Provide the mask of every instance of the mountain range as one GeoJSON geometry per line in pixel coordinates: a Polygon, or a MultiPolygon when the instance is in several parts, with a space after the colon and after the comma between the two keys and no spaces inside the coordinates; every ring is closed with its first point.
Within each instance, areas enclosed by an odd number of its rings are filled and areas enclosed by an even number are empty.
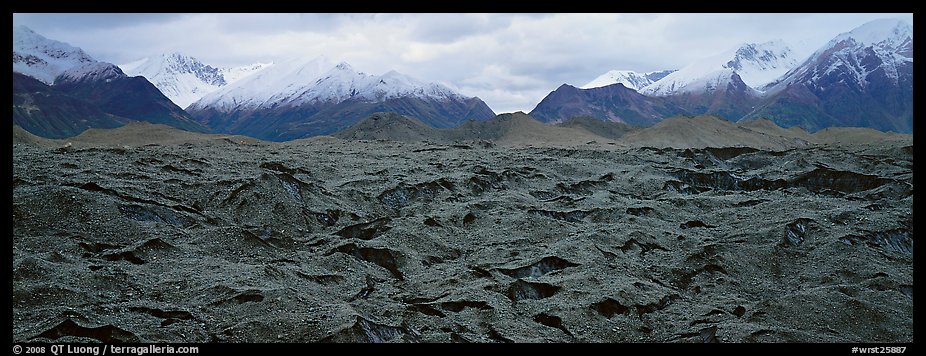
{"type": "Polygon", "coordinates": [[[185,108],[202,97],[225,86],[233,83],[273,64],[271,63],[256,63],[239,67],[217,68],[203,63],[196,58],[178,53],[167,53],[156,56],[146,57],[129,63],[118,65],[129,76],[143,76],[154,84],[163,94],[180,107],[185,108]]]}
{"type": "Polygon", "coordinates": [[[295,59],[273,65],[230,85],[209,94],[189,106],[186,110],[202,123],[219,132],[241,134],[267,140],[282,141],[332,133],[352,125],[374,112],[390,111],[413,116],[434,127],[454,127],[468,120],[486,120],[496,115],[480,98],[465,96],[442,84],[425,82],[392,70],[382,75],[371,75],[356,70],[346,62],[334,64],[324,57],[309,60],[295,59]]]}
{"type": "Polygon", "coordinates": [[[587,89],[601,87],[613,84],[619,83],[628,88],[639,91],[653,83],[658,81],[670,74],[676,72],[676,70],[667,70],[643,73],[627,70],[612,70],[598,77],[585,85],[581,86],[582,89],[587,89]]]}
{"type": "Polygon", "coordinates": [[[643,78],[647,75],[630,71],[610,71],[579,89],[565,84],[545,97],[529,114],[546,122],[560,122],[574,115],[587,115],[603,120],[612,120],[636,124],[652,124],[656,121],[640,119],[653,116],[651,108],[658,107],[662,114],[694,115],[707,114],[721,116],[733,122],[767,118],[784,127],[799,126],[812,132],[833,126],[865,127],[911,134],[913,128],[912,105],[913,34],[911,25],[901,20],[883,19],[867,23],[851,31],[839,35],[805,59],[798,59],[787,45],[781,41],[742,45],[714,56],[700,60],[651,82],[629,78],[643,78]],[[643,94],[633,101],[634,105],[626,105],[627,89],[643,94]]]}
{"type": "MultiPolygon", "coordinates": [[[[490,119],[496,115],[480,98],[466,96],[443,84],[424,81],[393,71],[378,76],[361,72],[345,62],[333,62],[324,57],[294,59],[226,68],[209,65],[178,52],[148,57],[118,66],[96,60],[79,48],[43,37],[24,26],[15,26],[13,40],[13,123],[41,136],[56,138],[73,136],[89,128],[113,128],[137,121],[160,123],[192,131],[245,135],[266,140],[283,141],[337,132],[355,124],[374,112],[392,112],[413,117],[433,128],[450,128],[490,119]]],[[[781,41],[745,44],[675,70],[639,73],[626,70],[610,71],[579,88],[565,84],[548,94],[529,114],[544,123],[564,123],[574,116],[650,127],[671,116],[716,115],[736,123],[766,118],[783,127],[799,126],[811,132],[831,127],[852,126],[912,134],[912,26],[904,21],[887,19],[870,22],[834,38],[807,58],[797,58],[788,45],[781,41]]]]}
{"type": "Polygon", "coordinates": [[[913,133],[913,34],[911,25],[902,21],[885,19],[869,22],[849,32],[840,34],[814,53],[804,62],[764,88],[768,94],[764,101],[744,118],[749,119],[767,117],[784,126],[798,125],[812,131],[835,126],[867,127],[885,131],[913,133]]]}
{"type": "Polygon", "coordinates": [[[46,38],[23,26],[14,28],[13,68],[14,76],[14,124],[42,137],[57,138],[74,136],[89,128],[114,128],[136,121],[160,123],[192,131],[240,134],[267,140],[281,141],[331,133],[347,127],[375,112],[391,111],[414,116],[435,127],[452,127],[469,120],[488,120],[496,115],[480,98],[465,96],[442,84],[427,82],[393,71],[380,75],[371,75],[355,70],[347,63],[334,63],[323,57],[308,60],[297,58],[277,63],[258,63],[241,67],[217,68],[178,53],[149,57],[118,66],[95,60],[79,48],[46,38]],[[186,112],[177,105],[187,106],[186,112]]]}
{"type": "Polygon", "coordinates": [[[195,132],[208,132],[209,130],[164,96],[159,89],[142,77],[129,77],[113,64],[97,61],[80,49],[61,42],[48,39],[23,26],[15,26],[13,30],[13,123],[37,135],[52,138],[59,138],[73,136],[89,128],[114,128],[136,120],[164,124],[195,132]]]}
{"type": "MultiPolygon", "coordinates": [[[[666,76],[639,90],[641,93],[652,96],[670,96],[688,93],[708,92],[717,90],[721,90],[729,84],[741,81],[750,88],[757,89],[776,79],[798,64],[791,49],[781,41],[772,41],[760,44],[747,43],[714,56],[695,61],[687,66],[666,76]],[[734,75],[738,75],[739,79],[734,79],[734,75]]],[[[755,94],[759,93],[746,89],[748,93],[755,94]]]]}

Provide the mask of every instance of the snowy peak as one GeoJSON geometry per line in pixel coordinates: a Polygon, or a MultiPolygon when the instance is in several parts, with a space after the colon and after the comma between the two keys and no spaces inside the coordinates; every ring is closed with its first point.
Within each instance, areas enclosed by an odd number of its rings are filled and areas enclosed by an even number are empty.
{"type": "Polygon", "coordinates": [[[783,41],[772,41],[764,43],[748,43],[714,56],[697,61],[649,85],[641,90],[643,94],[658,96],[667,96],[676,94],[705,92],[722,88],[730,83],[735,73],[745,84],[754,89],[758,89],[777,79],[799,64],[791,49],[783,41]]]}
{"type": "Polygon", "coordinates": [[[772,41],[760,44],[746,44],[738,48],[733,59],[723,66],[739,72],[754,69],[763,70],[767,71],[784,68],[791,68],[797,65],[796,59],[793,57],[791,49],[787,45],[780,41],[772,41]]]}
{"type": "Polygon", "coordinates": [[[93,81],[103,81],[108,82],[114,79],[126,77],[122,70],[110,63],[96,61],[81,49],[59,41],[49,39],[42,36],[25,26],[14,26],[13,31],[13,71],[32,77],[49,85],[64,81],[72,82],[93,81]]]}
{"type": "Polygon", "coordinates": [[[458,99],[463,101],[466,97],[441,84],[425,82],[394,71],[390,71],[380,76],[367,74],[356,70],[349,64],[345,62],[334,64],[324,57],[319,57],[309,61],[296,59],[276,64],[240,81],[209,94],[193,104],[191,108],[199,110],[209,108],[226,112],[242,109],[251,110],[276,107],[282,105],[293,107],[308,103],[323,103],[336,104],[350,99],[361,100],[367,102],[382,102],[389,99],[407,97],[415,97],[442,100],[458,99]]]}
{"type": "Polygon", "coordinates": [[[389,99],[404,97],[413,97],[439,99],[445,99],[456,98],[461,99],[466,98],[441,84],[433,83],[428,83],[392,70],[380,76],[372,75],[354,71],[347,63],[341,63],[331,72],[343,73],[338,76],[328,75],[319,81],[315,88],[318,95],[315,99],[339,102],[351,98],[357,98],[372,102],[379,102],[389,99]],[[321,90],[324,86],[341,88],[339,90],[329,91],[321,90]]]}
{"type": "Polygon", "coordinates": [[[370,102],[379,102],[389,99],[404,97],[416,97],[440,99],[455,98],[464,98],[450,89],[438,84],[424,82],[392,70],[380,76],[371,75],[355,71],[348,63],[341,63],[317,80],[315,85],[307,90],[313,95],[304,97],[302,101],[328,101],[337,103],[352,98],[361,99],[370,102]]]}
{"type": "Polygon", "coordinates": [[[872,46],[895,52],[902,52],[909,48],[911,52],[908,57],[912,58],[912,42],[913,34],[911,25],[903,20],[895,19],[879,19],[864,24],[849,32],[838,36],[830,43],[837,43],[843,40],[851,39],[863,46],[872,46]]]}
{"type": "Polygon", "coordinates": [[[837,36],[819,49],[798,67],[790,71],[781,79],[768,87],[769,101],[757,107],[750,117],[770,117],[781,125],[799,125],[810,131],[836,126],[867,127],[888,131],[911,133],[913,126],[913,80],[912,25],[901,20],[888,19],[869,22],[837,36]]]}
{"type": "Polygon", "coordinates": [[[913,35],[912,26],[907,22],[897,19],[879,19],[864,24],[848,32],[838,35],[826,45],[814,53],[808,61],[809,63],[836,53],[859,52],[870,49],[878,53],[879,57],[890,61],[890,57],[898,57],[902,61],[913,61],[913,35]]]}
{"type": "Polygon", "coordinates": [[[186,107],[208,94],[264,68],[269,64],[259,63],[240,67],[228,68],[217,68],[203,63],[196,58],[179,53],[168,53],[157,56],[144,58],[119,66],[130,76],[143,76],[155,85],[163,94],[180,107],[186,107]]]}
{"type": "Polygon", "coordinates": [[[338,71],[353,72],[353,68],[349,64],[345,62],[342,62],[337,65],[336,65],[334,69],[338,71]]]}
{"type": "Polygon", "coordinates": [[[113,64],[94,60],[81,49],[61,42],[48,39],[25,27],[14,27],[13,60],[14,81],[13,86],[13,122],[37,134],[47,137],[69,137],[91,128],[114,128],[133,121],[146,121],[151,123],[171,125],[178,128],[206,133],[209,129],[194,121],[191,116],[172,103],[145,78],[138,77],[130,78],[118,67],[113,64]]]}
{"type": "Polygon", "coordinates": [[[227,84],[220,70],[211,66],[204,64],[195,58],[178,53],[170,53],[151,58],[145,58],[120,67],[129,74],[134,76],[141,75],[155,83],[156,79],[167,78],[189,73],[193,75],[204,83],[216,86],[221,86],[227,84]]]}
{"type": "Polygon", "coordinates": [[[912,50],[913,34],[911,25],[905,21],[894,19],[881,19],[866,23],[848,32],[839,35],[818,50],[800,66],[787,73],[783,78],[769,85],[769,92],[776,92],[786,89],[789,85],[800,83],[812,88],[822,87],[836,82],[840,82],[862,90],[868,86],[871,81],[887,80],[894,85],[898,85],[900,79],[912,70],[913,55],[912,50]]]}
{"type": "Polygon", "coordinates": [[[619,83],[628,88],[638,91],[647,86],[655,82],[676,71],[677,70],[668,70],[642,73],[626,70],[611,70],[579,88],[586,89],[601,87],[619,83]]]}
{"type": "Polygon", "coordinates": [[[745,44],[737,49],[733,59],[725,64],[724,67],[734,70],[749,87],[760,88],[784,75],[787,71],[795,67],[799,64],[791,49],[783,41],[772,41],[760,44],[745,44]]]}
{"type": "Polygon", "coordinates": [[[725,68],[705,73],[699,76],[690,78],[680,77],[671,78],[671,75],[643,89],[645,94],[656,96],[668,96],[680,94],[695,93],[713,93],[719,91],[727,90],[731,88],[739,89],[752,96],[756,96],[761,93],[744,82],[745,80],[734,69],[725,68]]]}
{"type": "Polygon", "coordinates": [[[372,86],[368,88],[367,92],[373,93],[373,97],[367,97],[372,100],[379,101],[387,99],[403,97],[416,97],[429,98],[441,100],[454,99],[466,99],[462,95],[443,85],[436,83],[428,83],[400,73],[393,70],[378,77],[372,86]]]}
{"type": "MultiPolygon", "coordinates": [[[[295,106],[303,103],[314,102],[322,102],[337,103],[362,94],[359,89],[370,85],[375,79],[370,75],[355,71],[347,62],[341,62],[321,75],[308,85],[300,86],[301,90],[293,94],[289,92],[282,92],[272,97],[266,104],[271,104],[277,102],[288,104],[295,106]]],[[[302,83],[288,83],[287,87],[298,86],[302,83]]]]}
{"type": "Polygon", "coordinates": [[[86,65],[70,68],[58,76],[56,83],[69,82],[110,82],[115,79],[127,77],[120,68],[112,64],[103,62],[95,62],[86,65]]]}
{"type": "Polygon", "coordinates": [[[268,140],[281,141],[334,133],[376,112],[393,112],[414,117],[434,127],[454,127],[468,120],[484,120],[495,116],[491,109],[478,98],[467,98],[440,84],[424,82],[392,70],[382,75],[373,75],[361,72],[345,62],[335,63],[323,57],[310,60],[298,58],[277,63],[250,76],[207,95],[186,109],[202,123],[219,132],[242,134],[268,140]]]}
{"type": "Polygon", "coordinates": [[[98,62],[82,50],[66,43],[48,39],[42,36],[25,26],[13,26],[13,71],[32,77],[48,85],[52,85],[57,77],[66,71],[78,67],[98,62]]]}
{"type": "Polygon", "coordinates": [[[307,85],[316,81],[321,75],[335,65],[323,55],[316,58],[308,60],[301,58],[296,58],[272,64],[254,72],[244,78],[223,87],[204,96],[189,106],[194,109],[201,109],[210,108],[225,112],[231,111],[237,108],[244,108],[255,109],[266,103],[281,101],[304,92],[307,85]]]}

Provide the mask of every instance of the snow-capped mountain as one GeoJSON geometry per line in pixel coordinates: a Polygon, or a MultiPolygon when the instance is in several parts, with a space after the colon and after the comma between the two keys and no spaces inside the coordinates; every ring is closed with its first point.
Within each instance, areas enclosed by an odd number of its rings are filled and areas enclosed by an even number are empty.
{"type": "MultiPolygon", "coordinates": [[[[748,86],[754,89],[761,88],[780,77],[788,71],[798,65],[798,61],[789,47],[783,41],[772,41],[759,44],[749,43],[713,56],[699,60],[641,89],[641,93],[652,96],[669,96],[679,94],[709,92],[727,87],[732,82],[735,73],[748,86]]],[[[757,95],[761,93],[757,90],[751,94],[757,95]]]]}
{"type": "Polygon", "coordinates": [[[13,72],[21,73],[34,78],[48,85],[52,85],[59,75],[70,69],[98,62],[78,47],[74,47],[66,43],[48,39],[36,33],[25,26],[13,26],[13,72]]]}
{"type": "Polygon", "coordinates": [[[913,59],[912,45],[913,41],[912,26],[904,21],[895,19],[881,19],[866,23],[846,33],[840,34],[814,53],[800,66],[769,85],[769,92],[776,92],[785,89],[788,85],[800,82],[816,85],[832,75],[846,74],[850,81],[852,85],[863,88],[869,85],[869,75],[882,75],[895,84],[900,79],[904,68],[912,65],[913,59]]]}
{"type": "Polygon", "coordinates": [[[403,97],[416,97],[436,99],[464,99],[464,96],[443,85],[424,82],[391,70],[379,77],[354,70],[348,63],[343,62],[336,65],[323,56],[308,61],[296,59],[275,65],[252,76],[227,87],[207,95],[190,107],[194,110],[208,108],[223,110],[271,108],[279,105],[296,106],[307,103],[324,102],[336,104],[348,99],[355,99],[374,102],[403,97]]]}
{"type": "Polygon", "coordinates": [[[639,92],[643,88],[655,82],[676,71],[677,70],[667,70],[641,73],[628,70],[612,70],[579,87],[583,89],[597,88],[619,83],[629,88],[639,92]]]}
{"type": "Polygon", "coordinates": [[[864,24],[848,32],[838,35],[817,51],[798,67],[793,69],[780,79],[768,85],[767,90],[771,95],[768,101],[756,109],[749,117],[768,117],[784,128],[798,124],[811,132],[831,126],[855,126],[910,133],[913,125],[913,35],[911,23],[896,19],[881,19],[864,24]]]}
{"type": "Polygon", "coordinates": [[[133,76],[143,76],[153,83],[163,94],[180,107],[186,107],[208,94],[258,71],[270,65],[262,63],[230,68],[217,68],[203,63],[196,58],[178,53],[170,53],[157,56],[144,58],[118,66],[127,74],[133,76]]]}
{"type": "Polygon", "coordinates": [[[228,85],[206,95],[192,104],[188,108],[192,110],[200,110],[209,109],[227,112],[243,109],[257,109],[263,104],[271,104],[293,96],[310,84],[314,82],[326,71],[335,65],[326,58],[322,56],[308,61],[300,59],[292,59],[276,63],[264,70],[258,71],[237,81],[232,85],[228,85]]]}
{"type": "MultiPolygon", "coordinates": [[[[427,83],[399,73],[395,71],[390,71],[380,76],[372,75],[356,71],[347,63],[342,62],[315,80],[314,84],[307,86],[302,90],[289,97],[273,97],[281,103],[288,105],[296,105],[313,102],[329,102],[335,104],[351,99],[373,102],[380,102],[390,99],[405,97],[429,98],[439,100],[461,100],[466,98],[443,85],[432,83],[427,83]]],[[[264,105],[273,104],[265,102],[264,105]]]]}
{"type": "Polygon", "coordinates": [[[296,59],[280,62],[209,94],[189,106],[187,110],[203,123],[217,131],[247,135],[268,140],[284,140],[334,132],[378,111],[392,111],[415,117],[435,127],[454,127],[468,119],[484,120],[494,117],[494,113],[480,99],[467,97],[441,84],[425,82],[394,71],[377,76],[357,71],[346,63],[335,64],[323,56],[310,60],[296,59]]]}
{"type": "Polygon", "coordinates": [[[25,26],[14,26],[13,31],[13,72],[23,74],[36,79],[45,84],[50,85],[62,82],[89,81],[113,81],[111,80],[127,77],[119,68],[109,63],[97,61],[81,49],[59,41],[49,39],[42,36],[25,26]]]}
{"type": "MultiPolygon", "coordinates": [[[[886,19],[869,22],[834,38],[799,64],[792,50],[780,41],[744,45],[720,54],[697,61],[639,90],[648,100],[632,97],[608,87],[584,89],[561,87],[544,98],[530,114],[549,122],[563,121],[574,115],[587,115],[603,120],[624,120],[634,118],[637,124],[650,124],[653,120],[639,120],[653,116],[653,108],[690,115],[713,114],[734,121],[766,118],[783,127],[799,126],[811,132],[832,126],[864,127],[911,134],[913,125],[913,44],[912,25],[902,20],[886,19]]],[[[629,88],[633,83],[620,83],[629,88]]],[[[605,76],[605,81],[617,76],[605,76]]]]}
{"type": "Polygon", "coordinates": [[[23,26],[14,27],[13,46],[13,123],[38,136],[59,138],[73,136],[89,128],[109,128],[118,127],[133,121],[143,121],[165,124],[187,130],[203,132],[209,131],[168,99],[144,77],[129,77],[118,67],[110,63],[96,61],[81,49],[64,43],[46,38],[23,26]]]}
{"type": "Polygon", "coordinates": [[[83,65],[70,68],[61,73],[57,78],[55,83],[60,86],[67,84],[71,84],[81,82],[102,82],[109,83],[115,80],[126,78],[127,76],[120,68],[112,64],[104,62],[93,62],[83,65]]]}

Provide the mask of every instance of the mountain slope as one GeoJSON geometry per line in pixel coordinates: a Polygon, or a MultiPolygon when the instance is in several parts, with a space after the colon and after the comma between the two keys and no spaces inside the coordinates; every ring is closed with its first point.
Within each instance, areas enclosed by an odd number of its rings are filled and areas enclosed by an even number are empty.
{"type": "Polygon", "coordinates": [[[50,86],[34,78],[15,72],[13,72],[13,123],[27,131],[38,136],[49,138],[62,138],[76,135],[89,128],[116,128],[132,120],[104,112],[96,105],[61,92],[50,86]]]}
{"type": "Polygon", "coordinates": [[[699,60],[641,89],[641,93],[652,96],[668,96],[686,93],[703,93],[726,88],[734,78],[734,73],[747,86],[754,89],[763,87],[799,64],[789,46],[780,41],[771,41],[762,44],[749,43],[713,56],[699,60]]]}
{"type": "Polygon", "coordinates": [[[246,77],[266,67],[271,64],[258,63],[245,66],[230,68],[217,68],[203,63],[196,58],[177,53],[171,53],[142,59],[118,66],[129,76],[143,76],[151,82],[166,96],[173,102],[184,109],[207,94],[236,81],[246,77]]]}
{"type": "MultiPolygon", "coordinates": [[[[759,44],[746,44],[717,55],[697,61],[679,70],[666,74],[659,79],[637,90],[640,95],[623,85],[619,88],[615,85],[589,89],[578,89],[567,86],[562,86],[547,96],[531,111],[531,115],[543,121],[558,121],[574,116],[588,116],[642,126],[649,126],[668,116],[683,114],[706,114],[720,116],[732,121],[739,120],[754,109],[761,101],[761,92],[755,87],[762,87],[796,65],[791,50],[783,42],[776,41],[759,44]]],[[[635,87],[645,81],[632,72],[612,72],[605,75],[623,81],[629,81],[635,87]]]]}
{"type": "Polygon", "coordinates": [[[805,62],[787,74],[780,80],[770,84],[766,89],[771,95],[767,101],[747,115],[747,119],[767,117],[784,127],[798,125],[812,132],[828,127],[837,126],[867,127],[885,131],[912,133],[913,125],[913,59],[912,54],[913,38],[912,25],[900,20],[884,19],[867,23],[849,32],[841,34],[817,51],[805,62]]]}
{"type": "Polygon", "coordinates": [[[432,127],[453,127],[469,119],[484,120],[493,117],[494,113],[479,99],[464,96],[440,84],[423,82],[394,71],[378,76],[355,71],[347,62],[333,65],[326,59],[321,57],[309,61],[293,60],[274,65],[238,82],[207,95],[189,107],[188,111],[202,123],[219,132],[243,134],[267,140],[282,141],[327,134],[346,128],[375,112],[393,112],[416,117],[432,127]]]}
{"type": "Polygon", "coordinates": [[[774,80],[798,64],[790,48],[781,41],[773,41],[760,44],[749,43],[708,58],[697,61],[641,89],[641,93],[649,96],[666,98],[667,102],[694,114],[716,115],[732,121],[737,121],[753,110],[762,100],[762,92],[756,88],[762,88],[769,82],[774,80]]]}
{"type": "Polygon", "coordinates": [[[108,113],[138,121],[145,121],[155,124],[163,124],[186,130],[197,132],[209,132],[209,130],[197,122],[190,116],[167,98],[152,84],[143,77],[127,77],[117,66],[99,61],[97,65],[81,67],[79,71],[73,69],[59,76],[54,87],[60,92],[96,105],[101,110],[108,113]]]}
{"type": "Polygon", "coordinates": [[[687,112],[702,115],[712,115],[722,117],[731,121],[737,121],[752,110],[762,99],[761,94],[744,83],[738,73],[732,71],[728,73],[730,77],[717,82],[716,86],[707,91],[701,91],[679,92],[669,96],[660,97],[666,102],[683,109],[687,112]]]}
{"type": "Polygon", "coordinates": [[[38,80],[48,85],[54,84],[55,78],[67,70],[97,62],[81,49],[62,42],[48,39],[36,33],[27,27],[23,26],[13,26],[13,72],[21,73],[38,80]]]}
{"type": "Polygon", "coordinates": [[[799,126],[811,133],[829,127],[864,127],[910,134],[913,126],[912,25],[901,20],[884,19],[871,22],[838,36],[798,65],[790,48],[779,41],[746,45],[693,63],[641,89],[642,98],[623,93],[608,86],[585,90],[563,86],[544,98],[531,113],[541,121],[554,122],[581,115],[647,126],[671,115],[715,115],[734,121],[768,118],[783,127],[799,126]]]}
{"type": "Polygon", "coordinates": [[[307,61],[300,59],[292,59],[276,63],[270,67],[255,73],[234,83],[209,94],[187,107],[193,111],[197,111],[209,109],[227,113],[270,107],[281,99],[295,96],[297,92],[314,82],[335,64],[324,57],[320,57],[307,61]]]}
{"type": "Polygon", "coordinates": [[[183,129],[200,132],[208,132],[206,128],[169,100],[162,93],[143,77],[128,77],[115,65],[94,60],[80,49],[57,41],[47,39],[24,27],[16,27],[14,31],[13,122],[39,136],[59,138],[72,136],[92,127],[107,128],[117,127],[132,121],[145,121],[165,124],[183,129]],[[45,57],[52,58],[48,60],[37,60],[45,57]],[[53,75],[51,85],[48,79],[53,75]]]}
{"type": "Polygon", "coordinates": [[[569,85],[563,84],[544,98],[528,115],[544,122],[561,122],[569,118],[580,116],[588,116],[603,120],[621,122],[638,126],[649,126],[668,116],[686,113],[683,109],[671,104],[660,98],[651,98],[640,94],[620,84],[614,84],[603,87],[587,89],[580,89],[569,85]]]}
{"type": "Polygon", "coordinates": [[[655,82],[676,71],[677,70],[666,70],[653,72],[639,73],[634,71],[624,70],[611,70],[579,88],[586,89],[601,87],[619,83],[629,88],[639,92],[643,88],[655,82]]]}

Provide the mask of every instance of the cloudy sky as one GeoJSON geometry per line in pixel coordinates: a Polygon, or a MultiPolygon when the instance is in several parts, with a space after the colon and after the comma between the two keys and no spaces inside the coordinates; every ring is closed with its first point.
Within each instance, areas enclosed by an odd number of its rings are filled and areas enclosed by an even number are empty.
{"type": "Polygon", "coordinates": [[[579,86],[612,69],[647,71],[680,68],[694,60],[722,52],[744,43],[782,39],[799,53],[808,55],[836,35],[878,18],[899,18],[913,24],[913,14],[13,14],[14,25],[25,25],[46,37],[66,42],[81,48],[98,60],[120,64],[147,56],[168,52],[179,52],[193,56],[212,66],[230,66],[300,57],[309,59],[323,55],[336,62],[347,61],[357,70],[372,74],[382,74],[392,69],[428,81],[441,82],[467,95],[480,97],[496,112],[529,111],[547,94],[563,83],[579,86]]]}

